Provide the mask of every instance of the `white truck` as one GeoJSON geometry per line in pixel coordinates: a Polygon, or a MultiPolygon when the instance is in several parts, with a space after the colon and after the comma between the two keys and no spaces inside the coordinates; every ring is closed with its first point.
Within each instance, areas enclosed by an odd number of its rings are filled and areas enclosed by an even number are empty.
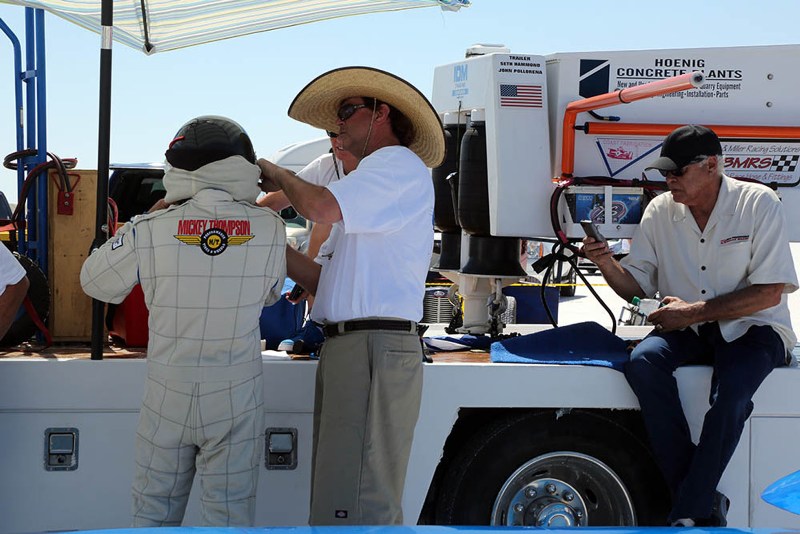
{"type": "MultiPolygon", "coordinates": [[[[800,46],[761,47],[537,55],[503,52],[475,56],[436,69],[432,100],[451,134],[483,139],[477,149],[460,143],[459,180],[463,189],[472,152],[485,151],[482,194],[474,208],[450,205],[450,210],[482,213],[474,231],[443,222],[437,197],[437,222],[444,245],[460,249],[440,259],[440,268],[457,283],[464,303],[464,332],[493,332],[501,328],[497,309],[485,303],[518,274],[519,238],[554,237],[554,223],[566,240],[582,236],[577,220],[590,211],[606,237],[631,238],[648,184],[634,182],[666,133],[679,124],[702,123],[719,127],[729,174],[772,182],[788,207],[798,195],[800,148],[800,103],[795,94],[800,46]],[[571,101],[594,102],[604,93],[632,89],[615,96],[620,103],[641,84],[697,71],[696,88],[610,108],[602,113],[621,118],[613,123],[567,107],[571,101]],[[566,181],[554,209],[550,206],[556,186],[554,176],[566,181]],[[489,265],[471,263],[476,251],[488,251],[489,265]],[[563,130],[580,120],[582,131],[563,130]],[[603,178],[581,182],[578,176],[603,178]]],[[[621,373],[605,367],[490,363],[486,355],[462,354],[425,363],[422,411],[415,432],[403,501],[406,524],[592,526],[615,525],[664,525],[670,498],[651,455],[635,398],[621,373]]],[[[147,362],[140,358],[96,361],[16,357],[0,359],[0,532],[126,527],[129,523],[134,436],[147,362]]],[[[257,518],[258,525],[303,525],[307,522],[315,361],[264,359],[265,455],[259,482],[257,518]]],[[[719,487],[731,499],[730,527],[800,527],[800,517],[765,504],[759,496],[768,484],[800,468],[796,447],[800,433],[800,370],[780,367],[769,376],[756,395],[754,411],[719,487]]],[[[676,374],[690,425],[696,436],[708,405],[709,367],[682,367],[676,374]]],[[[800,237],[800,210],[786,209],[793,241],[800,237]]],[[[193,524],[200,518],[196,494],[192,496],[186,523],[193,524]]],[[[632,327],[618,330],[625,337],[643,337],[646,328],[632,327]]],[[[513,326],[523,334],[538,327],[513,326]]],[[[481,172],[466,179],[480,181],[481,172]]]]}

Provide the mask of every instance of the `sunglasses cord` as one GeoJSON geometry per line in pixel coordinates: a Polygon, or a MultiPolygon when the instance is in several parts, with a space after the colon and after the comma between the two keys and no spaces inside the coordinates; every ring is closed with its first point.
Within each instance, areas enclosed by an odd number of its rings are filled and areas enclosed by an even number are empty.
{"type": "Polygon", "coordinates": [[[377,99],[373,97],[373,106],[372,115],[369,127],[368,132],[364,145],[362,149],[361,157],[362,159],[365,157],[368,144],[370,139],[376,111],[377,107],[377,99]]]}

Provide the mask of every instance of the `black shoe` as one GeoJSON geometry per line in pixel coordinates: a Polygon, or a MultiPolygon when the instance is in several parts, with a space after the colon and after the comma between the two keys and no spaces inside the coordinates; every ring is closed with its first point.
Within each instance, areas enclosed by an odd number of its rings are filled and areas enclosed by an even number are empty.
{"type": "Polygon", "coordinates": [[[730,504],[730,500],[725,495],[716,490],[713,497],[711,515],[707,518],[684,518],[676,520],[668,525],[672,527],[727,527],[727,515],[730,504]]]}
{"type": "Polygon", "coordinates": [[[318,325],[312,321],[308,320],[304,324],[300,332],[294,338],[281,341],[276,350],[287,352],[291,354],[310,354],[318,351],[324,339],[324,335],[318,325]]]}
{"type": "Polygon", "coordinates": [[[717,527],[727,527],[727,515],[731,501],[725,495],[718,491],[715,491],[710,520],[710,526],[717,527]]]}

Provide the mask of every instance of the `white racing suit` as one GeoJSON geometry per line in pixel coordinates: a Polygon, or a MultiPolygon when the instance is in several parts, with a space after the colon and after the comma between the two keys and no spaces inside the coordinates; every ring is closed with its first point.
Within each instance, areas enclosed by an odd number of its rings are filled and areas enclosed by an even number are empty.
{"type": "Polygon", "coordinates": [[[263,306],[279,299],[285,275],[285,225],[275,212],[252,205],[258,193],[259,169],[237,156],[209,164],[193,172],[168,168],[164,180],[167,202],[188,201],[134,219],[85,261],[80,275],[85,293],[104,302],[118,303],[140,282],[149,314],[148,377],[137,431],[133,503],[133,526],[181,525],[195,472],[199,473],[203,524],[218,526],[253,525],[256,489],[263,436],[263,405],[259,319],[263,306]]]}

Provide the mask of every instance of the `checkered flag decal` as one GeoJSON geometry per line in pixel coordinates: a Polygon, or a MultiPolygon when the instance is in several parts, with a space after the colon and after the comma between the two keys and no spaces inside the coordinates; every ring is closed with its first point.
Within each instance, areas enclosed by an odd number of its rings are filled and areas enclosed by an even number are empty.
{"type": "Polygon", "coordinates": [[[784,155],[782,156],[777,156],[773,157],[772,168],[770,169],[779,172],[794,172],[800,159],[800,155],[784,155]]]}

